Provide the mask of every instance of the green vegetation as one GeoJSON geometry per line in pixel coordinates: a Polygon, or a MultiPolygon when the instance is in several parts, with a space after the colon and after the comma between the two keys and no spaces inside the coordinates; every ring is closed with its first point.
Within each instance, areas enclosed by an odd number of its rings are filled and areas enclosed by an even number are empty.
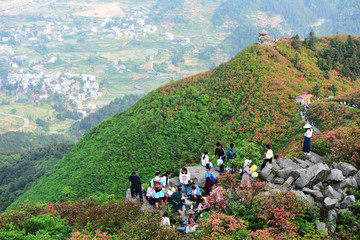
{"type": "Polygon", "coordinates": [[[88,132],[47,176],[43,176],[36,185],[19,198],[18,203],[28,199],[38,202],[53,202],[66,198],[77,199],[100,193],[106,193],[123,196],[128,186],[127,177],[134,169],[144,182],[149,181],[156,170],[177,169],[185,164],[198,163],[202,150],[212,151],[216,142],[221,140],[226,150],[229,143],[243,141],[254,142],[261,151],[264,143],[270,143],[275,151],[282,149],[295,136],[303,131],[298,112],[299,108],[294,100],[295,96],[310,92],[317,84],[320,88],[319,97],[329,96],[328,86],[335,84],[338,89],[339,94],[351,92],[354,87],[359,85],[358,81],[334,75],[327,80],[317,65],[323,49],[329,47],[329,39],[319,39],[315,45],[315,50],[307,49],[308,45],[301,44],[300,49],[296,50],[291,47],[291,40],[280,40],[277,48],[269,47],[249,46],[230,61],[208,72],[170,83],[151,92],[126,111],[118,114],[102,123],[88,132]],[[293,59],[299,53],[299,63],[294,66],[293,59]]]}
{"type": "Polygon", "coordinates": [[[47,145],[54,143],[58,143],[60,142],[70,144],[74,142],[66,138],[62,135],[56,134],[36,134],[28,132],[9,132],[4,134],[0,135],[0,153],[4,153],[19,152],[27,150],[34,149],[47,145]]]}
{"type": "Polygon", "coordinates": [[[79,122],[77,122],[71,125],[68,135],[72,138],[76,140],[80,140],[83,135],[92,128],[96,126],[104,120],[112,116],[117,113],[122,112],[126,110],[136,102],[140,97],[140,95],[135,95],[127,95],[121,98],[116,98],[111,102],[107,105],[86,117],[79,122]]]}
{"type": "Polygon", "coordinates": [[[24,240],[63,239],[101,239],[105,240],[138,239],[179,239],[181,235],[174,229],[170,228],[161,228],[159,225],[161,218],[158,212],[141,212],[139,204],[122,200],[115,200],[113,196],[109,195],[102,195],[100,196],[93,196],[88,199],[52,204],[45,204],[41,205],[30,203],[23,204],[17,209],[13,209],[0,215],[0,239],[24,240]]]}
{"type": "Polygon", "coordinates": [[[54,165],[58,163],[65,153],[69,151],[71,145],[59,144],[54,144],[20,153],[4,153],[0,155],[0,211],[4,211],[9,205],[30,188],[37,180],[51,169],[54,165]]]}

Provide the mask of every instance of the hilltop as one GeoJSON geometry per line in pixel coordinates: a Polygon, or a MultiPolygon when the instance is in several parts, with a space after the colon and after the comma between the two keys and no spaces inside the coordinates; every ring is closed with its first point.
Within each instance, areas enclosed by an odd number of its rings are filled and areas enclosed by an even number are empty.
{"type": "Polygon", "coordinates": [[[350,54],[359,56],[360,43],[358,38],[341,36],[317,39],[312,35],[302,43],[298,38],[280,40],[277,45],[267,47],[250,45],[228,62],[207,72],[170,83],[149,93],[126,111],[116,115],[90,130],[73,148],[50,173],[45,176],[17,201],[21,202],[27,199],[39,202],[59,201],[65,198],[77,199],[104,192],[123,196],[128,185],[127,177],[135,169],[144,182],[148,181],[156,170],[177,169],[185,164],[198,163],[203,150],[213,151],[215,142],[221,141],[226,148],[231,141],[239,147],[247,146],[251,142],[256,144],[255,150],[262,154],[263,143],[272,143],[274,151],[278,151],[289,144],[293,137],[303,132],[302,125],[299,114],[300,108],[294,100],[295,96],[311,92],[320,98],[336,94],[350,93],[360,85],[355,67],[359,60],[349,64],[349,71],[343,69],[342,59],[333,59],[326,55],[327,50],[339,45],[344,46],[343,56],[350,54]],[[322,61],[330,62],[331,58],[333,65],[325,70],[322,61]]]}

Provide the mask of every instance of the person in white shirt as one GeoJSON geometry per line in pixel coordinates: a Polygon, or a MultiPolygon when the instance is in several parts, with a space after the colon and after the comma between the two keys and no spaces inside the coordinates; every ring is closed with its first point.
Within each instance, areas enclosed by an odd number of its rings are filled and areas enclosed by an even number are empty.
{"type": "Polygon", "coordinates": [[[201,163],[203,167],[206,167],[208,163],[210,167],[213,168],[214,168],[213,165],[209,160],[209,155],[208,157],[209,152],[207,151],[205,151],[201,158],[201,163]]]}
{"type": "Polygon", "coordinates": [[[262,165],[260,169],[260,171],[266,166],[267,162],[272,163],[272,161],[274,154],[273,156],[273,152],[270,148],[270,146],[268,143],[265,147],[266,151],[267,151],[262,165]]]}
{"type": "Polygon", "coordinates": [[[304,127],[305,128],[304,141],[303,150],[304,154],[308,155],[312,155],[310,154],[311,150],[311,139],[313,132],[311,125],[308,123],[306,123],[304,127]]]}
{"type": "Polygon", "coordinates": [[[166,212],[165,211],[161,220],[160,226],[165,227],[170,227],[170,220],[168,216],[168,213],[166,212]]]}
{"type": "Polygon", "coordinates": [[[179,178],[182,188],[182,192],[185,192],[186,195],[190,186],[190,184],[188,183],[191,178],[190,174],[186,168],[184,168],[186,167],[182,168],[180,174],[179,173],[179,178]]]}

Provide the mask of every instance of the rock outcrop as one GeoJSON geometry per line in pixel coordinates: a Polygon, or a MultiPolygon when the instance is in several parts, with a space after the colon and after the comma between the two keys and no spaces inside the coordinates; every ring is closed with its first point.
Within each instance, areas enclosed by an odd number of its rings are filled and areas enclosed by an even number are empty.
{"type": "Polygon", "coordinates": [[[326,229],[330,232],[334,232],[336,228],[337,211],[341,211],[346,210],[348,206],[355,203],[355,196],[350,194],[349,188],[354,188],[359,189],[360,183],[360,171],[350,164],[342,162],[333,164],[329,167],[324,157],[311,153],[311,155],[305,155],[303,160],[297,158],[289,159],[280,159],[276,162],[268,163],[265,167],[259,174],[260,179],[269,182],[269,185],[278,184],[283,184],[289,186],[302,197],[308,201],[317,205],[327,212],[327,225],[320,224],[318,228],[326,229]]]}

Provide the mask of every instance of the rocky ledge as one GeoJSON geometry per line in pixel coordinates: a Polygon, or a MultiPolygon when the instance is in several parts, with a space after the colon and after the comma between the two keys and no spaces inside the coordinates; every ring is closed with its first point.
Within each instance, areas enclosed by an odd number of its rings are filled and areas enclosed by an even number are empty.
{"type": "Polygon", "coordinates": [[[297,158],[289,159],[280,159],[276,162],[268,163],[259,175],[260,179],[269,182],[269,187],[275,188],[279,185],[288,185],[301,196],[308,201],[315,204],[321,209],[327,213],[327,224],[321,222],[318,227],[323,228],[327,231],[334,232],[336,228],[336,222],[334,222],[337,217],[337,212],[342,211],[347,211],[348,206],[355,203],[355,196],[349,193],[349,188],[359,189],[360,183],[360,171],[350,164],[345,162],[333,163],[330,167],[327,163],[325,158],[313,153],[310,155],[305,155],[303,160],[297,158]]]}

